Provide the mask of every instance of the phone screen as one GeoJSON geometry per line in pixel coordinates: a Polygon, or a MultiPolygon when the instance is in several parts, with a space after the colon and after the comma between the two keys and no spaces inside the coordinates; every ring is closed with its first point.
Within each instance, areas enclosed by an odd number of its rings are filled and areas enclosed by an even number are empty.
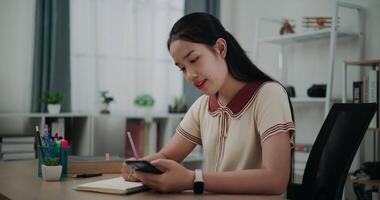
{"type": "Polygon", "coordinates": [[[133,170],[145,172],[150,173],[158,174],[162,174],[163,172],[158,169],[150,163],[144,160],[126,160],[125,163],[127,164],[128,168],[133,170]]]}

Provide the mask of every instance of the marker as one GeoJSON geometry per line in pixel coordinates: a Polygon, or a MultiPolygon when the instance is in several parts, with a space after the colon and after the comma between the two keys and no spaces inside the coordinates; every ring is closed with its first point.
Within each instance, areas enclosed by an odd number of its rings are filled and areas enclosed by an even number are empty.
{"type": "Polygon", "coordinates": [[[87,178],[99,176],[102,176],[102,173],[84,173],[80,174],[75,174],[71,177],[76,178],[87,178]]]}
{"type": "Polygon", "coordinates": [[[136,150],[132,137],[130,132],[128,131],[127,130],[127,135],[132,148],[132,149],[135,159],[139,159],[139,157],[136,150]]]}
{"type": "Polygon", "coordinates": [[[61,142],[60,141],[61,147],[61,148],[66,149],[68,146],[68,141],[64,139],[60,140],[61,142]]]}

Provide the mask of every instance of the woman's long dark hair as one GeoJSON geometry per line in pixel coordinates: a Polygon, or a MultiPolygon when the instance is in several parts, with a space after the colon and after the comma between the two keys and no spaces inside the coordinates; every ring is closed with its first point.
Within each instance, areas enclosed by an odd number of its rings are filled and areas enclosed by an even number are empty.
{"type": "Polygon", "coordinates": [[[273,79],[257,68],[257,66],[253,64],[235,38],[228,32],[225,29],[217,18],[207,13],[192,13],[183,17],[176,22],[171,30],[167,44],[168,49],[170,50],[170,45],[172,41],[179,39],[190,42],[205,44],[211,47],[215,44],[218,38],[223,38],[227,44],[227,52],[226,59],[228,70],[233,77],[238,80],[244,82],[250,82],[258,80],[261,81],[273,81],[273,79]]]}

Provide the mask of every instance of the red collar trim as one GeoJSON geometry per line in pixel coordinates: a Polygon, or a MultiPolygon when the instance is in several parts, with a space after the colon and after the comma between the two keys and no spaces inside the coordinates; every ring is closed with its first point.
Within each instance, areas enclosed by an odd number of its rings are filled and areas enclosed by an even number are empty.
{"type": "MultiPolygon", "coordinates": [[[[234,115],[239,113],[246,105],[255,93],[260,87],[265,82],[261,81],[254,81],[256,82],[251,82],[246,84],[233,98],[227,105],[226,107],[231,110],[234,115]]],[[[221,107],[219,103],[218,104],[218,99],[217,94],[210,96],[209,105],[209,112],[212,113],[216,111],[221,107]]]]}

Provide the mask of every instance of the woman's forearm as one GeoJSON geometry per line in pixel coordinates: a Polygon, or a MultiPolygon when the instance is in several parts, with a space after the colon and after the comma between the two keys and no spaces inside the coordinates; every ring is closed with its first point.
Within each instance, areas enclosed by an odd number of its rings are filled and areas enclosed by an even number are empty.
{"type": "Polygon", "coordinates": [[[150,162],[151,161],[158,159],[166,159],[166,156],[159,152],[155,153],[154,153],[146,156],[142,158],[141,159],[141,160],[145,160],[150,162]]]}
{"type": "Polygon", "coordinates": [[[275,195],[284,193],[288,184],[289,174],[286,173],[275,172],[263,169],[256,169],[254,170],[248,170],[225,172],[204,172],[204,186],[206,191],[212,192],[235,193],[244,193],[267,194],[275,195]]]}

